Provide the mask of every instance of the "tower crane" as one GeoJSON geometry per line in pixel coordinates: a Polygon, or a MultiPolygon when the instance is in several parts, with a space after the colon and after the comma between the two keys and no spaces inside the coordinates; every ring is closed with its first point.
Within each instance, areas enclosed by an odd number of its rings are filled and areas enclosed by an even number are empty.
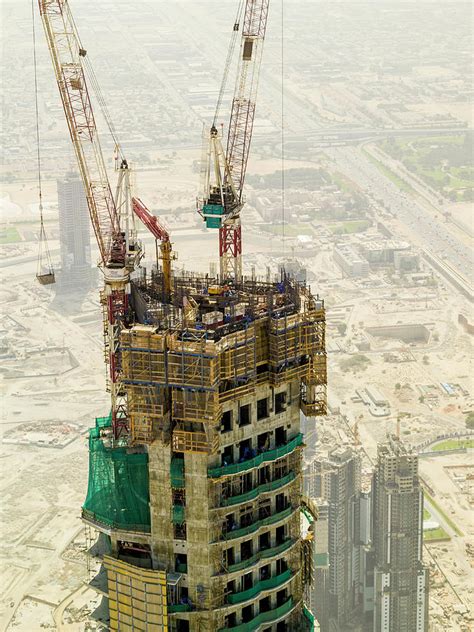
{"type": "MultiPolygon", "coordinates": [[[[92,76],[92,85],[97,83],[87,59],[87,52],[82,44],[67,0],[38,0],[40,12],[67,122],[86,196],[90,216],[99,250],[99,265],[104,275],[104,290],[101,296],[104,309],[105,356],[108,367],[108,386],[111,396],[111,409],[114,438],[119,439],[128,433],[127,402],[122,380],[120,341],[120,332],[130,319],[130,275],[139,267],[143,252],[135,230],[130,201],[130,169],[127,161],[122,155],[118,141],[114,138],[120,157],[118,161],[118,176],[115,197],[112,192],[102,152],[86,78],[85,68],[92,76]]],[[[106,111],[103,112],[113,134],[113,127],[106,111]]],[[[167,249],[172,247],[166,232],[167,249]]],[[[171,276],[170,266],[166,272],[171,276]]]]}
{"type": "Polygon", "coordinates": [[[207,141],[207,149],[202,172],[202,189],[201,196],[198,200],[198,211],[206,222],[207,228],[219,228],[220,275],[222,280],[232,279],[239,281],[242,276],[242,242],[240,214],[244,205],[243,190],[252,136],[259,76],[269,8],[269,0],[246,0],[242,24],[240,51],[236,81],[232,103],[225,152],[222,146],[222,133],[217,126],[217,117],[230,66],[236,35],[240,28],[239,15],[234,23],[233,36],[226,63],[223,80],[213,123],[210,129],[207,141]]]}

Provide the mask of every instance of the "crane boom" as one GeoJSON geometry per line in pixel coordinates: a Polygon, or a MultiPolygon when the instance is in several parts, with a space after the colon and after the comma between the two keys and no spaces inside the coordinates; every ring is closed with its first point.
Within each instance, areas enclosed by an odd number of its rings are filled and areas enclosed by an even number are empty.
{"type": "Polygon", "coordinates": [[[235,188],[238,194],[238,204],[242,202],[242,194],[251,142],[256,106],[256,99],[259,77],[269,6],[269,0],[247,0],[245,9],[241,39],[239,66],[231,110],[227,141],[226,158],[235,188]]]}
{"type": "Polygon", "coordinates": [[[125,239],[121,232],[119,217],[109,182],[101,148],[83,66],[83,60],[87,54],[81,44],[67,0],[39,0],[39,7],[52,59],[58,86],[71,138],[75,151],[80,172],[84,185],[90,216],[99,249],[102,265],[120,265],[125,263],[125,239]]]}
{"type": "MultiPolygon", "coordinates": [[[[163,270],[163,278],[164,300],[167,301],[171,299],[171,291],[172,275],[171,271],[172,247],[169,234],[165,227],[160,223],[156,216],[152,215],[140,199],[136,198],[132,198],[132,205],[133,211],[146,227],[148,228],[155,238],[156,242],[160,240],[160,247],[163,270]]],[[[157,257],[158,260],[158,252],[157,257]]]]}

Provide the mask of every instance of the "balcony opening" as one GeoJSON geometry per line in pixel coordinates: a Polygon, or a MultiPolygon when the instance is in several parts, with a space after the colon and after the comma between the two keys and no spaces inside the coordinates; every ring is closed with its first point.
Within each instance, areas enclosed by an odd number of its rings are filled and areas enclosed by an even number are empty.
{"type": "Polygon", "coordinates": [[[276,606],[279,607],[284,604],[287,600],[288,598],[286,588],[282,590],[278,591],[276,595],[276,606]]]}
{"type": "Polygon", "coordinates": [[[244,493],[253,489],[253,485],[252,472],[246,472],[242,477],[241,481],[241,485],[242,493],[244,493]]]}
{"type": "Polygon", "coordinates": [[[275,413],[278,414],[284,412],[286,409],[286,391],[282,391],[284,392],[276,393],[275,396],[275,413]]]}
{"type": "Polygon", "coordinates": [[[276,632],[288,632],[288,627],[286,622],[284,621],[279,621],[276,628],[276,632]]]}
{"type": "Polygon", "coordinates": [[[288,501],[284,493],[281,493],[276,495],[275,500],[275,509],[276,513],[278,513],[285,510],[288,506],[288,501]]]}
{"type": "Polygon", "coordinates": [[[288,565],[287,561],[283,558],[281,558],[276,561],[276,574],[279,575],[283,573],[288,570],[288,565]]]}
{"type": "Polygon", "coordinates": [[[265,532],[259,536],[259,549],[260,551],[264,550],[269,549],[271,545],[270,540],[270,532],[265,532]]]}
{"type": "Polygon", "coordinates": [[[271,610],[271,604],[270,597],[268,596],[259,601],[259,611],[260,613],[267,612],[271,610]]]}
{"type": "Polygon", "coordinates": [[[189,626],[190,624],[188,620],[182,620],[178,619],[177,621],[176,619],[176,631],[179,632],[189,632],[190,628],[189,626]]]}
{"type": "Polygon", "coordinates": [[[258,470],[258,484],[261,485],[270,482],[270,468],[268,465],[263,467],[258,470]]]}
{"type": "Polygon", "coordinates": [[[235,580],[232,580],[228,582],[226,586],[226,593],[227,595],[234,594],[236,591],[236,585],[235,580]]]}
{"type": "Polygon", "coordinates": [[[242,591],[245,591],[253,587],[253,573],[250,572],[242,576],[241,584],[242,588],[242,591]]]}
{"type": "Polygon", "coordinates": [[[223,551],[223,557],[224,567],[227,568],[227,567],[233,565],[235,562],[235,558],[234,549],[235,548],[231,547],[223,551]]]}
{"type": "Polygon", "coordinates": [[[260,578],[259,576],[260,581],[267,579],[271,576],[271,566],[272,565],[268,564],[263,566],[260,569],[260,578]]]}
{"type": "Polygon", "coordinates": [[[228,533],[238,528],[238,525],[235,518],[235,514],[233,513],[231,514],[226,515],[225,520],[225,532],[228,533]]]}
{"type": "Polygon", "coordinates": [[[283,459],[283,460],[276,463],[274,471],[274,477],[275,479],[279,479],[288,474],[289,469],[287,459],[283,459]]]}
{"type": "Polygon", "coordinates": [[[243,528],[247,527],[253,523],[253,515],[252,506],[248,506],[243,508],[242,508],[240,512],[240,527],[243,528]]]}
{"type": "Polygon", "coordinates": [[[222,416],[221,421],[221,432],[227,432],[232,430],[232,411],[225,411],[222,416]]]}
{"type": "Polygon", "coordinates": [[[239,411],[239,426],[245,426],[250,424],[251,422],[251,404],[248,404],[240,406],[239,411]]]}
{"type": "Polygon", "coordinates": [[[254,618],[253,613],[253,605],[248,605],[242,609],[242,622],[245,623],[249,622],[254,618]]]}
{"type": "Polygon", "coordinates": [[[270,499],[266,499],[264,500],[259,502],[258,511],[258,516],[259,520],[262,520],[266,518],[271,515],[271,503],[270,499]]]}
{"type": "Polygon", "coordinates": [[[254,452],[252,449],[252,443],[251,439],[247,439],[242,441],[238,444],[239,446],[239,462],[245,461],[255,456],[254,452]]]}
{"type": "Polygon", "coordinates": [[[236,627],[237,623],[236,613],[234,612],[225,616],[225,628],[231,628],[236,627]]]}
{"type": "Polygon", "coordinates": [[[232,464],[234,462],[233,449],[233,445],[230,445],[225,447],[222,453],[221,458],[222,465],[224,466],[232,464]]]}
{"type": "Polygon", "coordinates": [[[280,447],[286,445],[287,441],[287,432],[284,426],[275,429],[275,443],[276,447],[280,447]]]}
{"type": "Polygon", "coordinates": [[[267,418],[268,418],[269,414],[268,405],[268,398],[266,397],[261,399],[257,401],[257,420],[261,420],[267,418]]]}
{"type": "Polygon", "coordinates": [[[178,554],[175,554],[175,571],[181,573],[187,573],[187,555],[182,553],[178,554]]]}
{"type": "Polygon", "coordinates": [[[252,540],[247,540],[249,541],[242,542],[240,547],[241,555],[241,559],[242,561],[247,560],[252,557],[253,553],[253,544],[252,540]]]}
{"type": "Polygon", "coordinates": [[[266,432],[258,435],[257,440],[257,450],[259,453],[268,451],[270,448],[271,433],[270,432],[266,432]]]}

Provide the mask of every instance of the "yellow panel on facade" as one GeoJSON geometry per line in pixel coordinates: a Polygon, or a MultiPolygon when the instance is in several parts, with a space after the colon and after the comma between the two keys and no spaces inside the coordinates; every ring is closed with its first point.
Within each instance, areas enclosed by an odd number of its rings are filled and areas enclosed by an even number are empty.
{"type": "Polygon", "coordinates": [[[108,592],[110,615],[110,630],[125,632],[129,630],[142,630],[146,632],[168,632],[167,598],[166,589],[166,573],[162,571],[143,569],[110,556],[104,556],[104,565],[107,571],[108,581],[108,592]]]}

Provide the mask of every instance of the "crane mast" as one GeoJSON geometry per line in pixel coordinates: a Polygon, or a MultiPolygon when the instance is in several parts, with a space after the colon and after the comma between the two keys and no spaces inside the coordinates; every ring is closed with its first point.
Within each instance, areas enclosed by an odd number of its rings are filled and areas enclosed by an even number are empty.
{"type": "MultiPolygon", "coordinates": [[[[222,148],[221,136],[214,123],[211,128],[209,138],[208,162],[204,177],[204,198],[199,210],[208,227],[219,228],[220,275],[223,280],[230,279],[240,280],[242,275],[242,243],[240,213],[244,205],[243,190],[252,136],[256,107],[256,101],[269,6],[269,0],[246,0],[242,26],[240,51],[236,82],[232,101],[225,154],[222,148]],[[212,171],[216,174],[212,180],[212,171]]],[[[228,72],[229,58],[224,73],[224,82],[228,72]]],[[[240,28],[240,24],[234,23],[234,32],[240,28]]]]}
{"type": "Polygon", "coordinates": [[[82,46],[67,0],[38,0],[40,12],[67,122],[87,200],[89,212],[100,254],[100,265],[104,274],[105,286],[101,296],[104,309],[105,356],[108,367],[108,386],[111,396],[111,407],[114,437],[118,439],[126,433],[128,425],[126,397],[122,382],[122,374],[120,344],[120,331],[126,325],[129,311],[130,273],[137,267],[142,256],[140,246],[129,231],[128,217],[120,217],[129,212],[129,204],[122,201],[122,192],[129,192],[129,173],[127,161],[123,159],[120,165],[117,198],[120,202],[118,210],[116,201],[113,196],[101,148],[83,64],[87,52],[82,46]],[[121,224],[123,220],[128,229],[124,232],[121,224]]]}

